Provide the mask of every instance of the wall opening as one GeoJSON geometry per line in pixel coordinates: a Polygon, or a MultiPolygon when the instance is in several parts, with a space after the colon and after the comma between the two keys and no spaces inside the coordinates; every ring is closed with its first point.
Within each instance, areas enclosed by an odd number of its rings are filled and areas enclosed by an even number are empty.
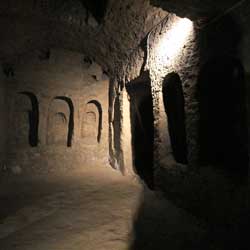
{"type": "Polygon", "coordinates": [[[48,122],[48,126],[47,143],[50,144],[65,145],[65,144],[69,147],[73,146],[72,145],[72,141],[74,128],[74,109],[73,104],[70,98],[62,96],[59,96],[54,98],[50,106],[49,113],[48,122]]]}
{"type": "Polygon", "coordinates": [[[199,129],[200,159],[203,164],[210,164],[222,168],[235,175],[247,176],[248,166],[247,116],[246,111],[246,88],[244,78],[244,70],[241,64],[237,59],[225,56],[215,57],[205,64],[200,73],[198,85],[198,94],[200,117],[199,129]]]}
{"type": "Polygon", "coordinates": [[[102,107],[100,103],[96,100],[92,100],[87,103],[86,107],[85,114],[82,121],[82,137],[86,139],[88,139],[89,142],[93,141],[94,143],[98,142],[99,144],[101,140],[102,130],[102,115],[103,117],[102,111],[102,107]]]}
{"type": "Polygon", "coordinates": [[[130,98],[131,129],[132,135],[132,140],[133,160],[135,172],[141,177],[150,188],[154,188],[153,156],[154,152],[154,131],[153,108],[153,104],[151,92],[150,80],[148,78],[147,81],[132,83],[128,84],[127,88],[130,98]]]}
{"type": "Polygon", "coordinates": [[[178,74],[173,72],[167,75],[164,79],[162,88],[163,98],[164,105],[167,116],[168,122],[168,126],[171,144],[172,149],[174,158],[178,163],[187,164],[187,145],[186,138],[185,115],[185,104],[183,92],[182,85],[180,78],[178,74]]]}
{"type": "Polygon", "coordinates": [[[30,146],[32,147],[36,147],[38,144],[38,135],[39,117],[39,107],[37,98],[32,92],[28,92],[26,91],[24,92],[19,92],[19,94],[26,96],[29,100],[31,105],[28,106],[30,107],[25,107],[25,108],[24,112],[26,113],[27,111],[28,125],[28,141],[30,146]]]}

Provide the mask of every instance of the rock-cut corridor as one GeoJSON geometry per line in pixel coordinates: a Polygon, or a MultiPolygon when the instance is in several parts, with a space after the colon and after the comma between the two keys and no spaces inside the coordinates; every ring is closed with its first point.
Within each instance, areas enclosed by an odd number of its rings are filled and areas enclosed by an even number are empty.
{"type": "Polygon", "coordinates": [[[246,0],[16,0],[0,0],[0,26],[1,30],[0,47],[0,250],[243,250],[249,250],[250,200],[250,132],[250,1],[246,0]]]}

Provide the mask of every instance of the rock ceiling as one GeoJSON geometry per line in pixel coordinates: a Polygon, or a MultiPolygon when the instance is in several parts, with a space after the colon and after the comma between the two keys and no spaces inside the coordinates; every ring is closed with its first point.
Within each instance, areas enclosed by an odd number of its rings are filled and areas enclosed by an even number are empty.
{"type": "Polygon", "coordinates": [[[155,6],[160,7],[167,11],[176,13],[177,15],[182,16],[188,17],[192,19],[197,19],[195,18],[203,17],[209,15],[213,15],[220,14],[229,10],[245,2],[247,2],[247,0],[216,0],[218,1],[212,0],[150,0],[151,4],[155,6]]]}
{"type": "Polygon", "coordinates": [[[11,62],[29,51],[47,47],[60,47],[74,50],[82,52],[94,58],[106,70],[114,68],[126,61],[131,53],[135,50],[150,30],[171,12],[194,19],[206,16],[212,13],[221,13],[231,8],[236,4],[241,4],[243,0],[217,0],[219,1],[209,0],[115,0],[1,0],[0,7],[0,27],[2,31],[0,43],[0,60],[2,63],[7,61],[11,62]]]}

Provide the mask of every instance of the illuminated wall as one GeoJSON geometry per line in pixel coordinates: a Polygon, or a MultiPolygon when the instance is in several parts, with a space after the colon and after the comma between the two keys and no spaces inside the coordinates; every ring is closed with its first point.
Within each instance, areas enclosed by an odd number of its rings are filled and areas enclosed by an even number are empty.
{"type": "Polygon", "coordinates": [[[40,173],[80,170],[99,164],[104,165],[108,164],[108,92],[109,80],[106,74],[104,74],[100,66],[91,60],[87,60],[84,55],[64,50],[51,50],[48,58],[39,58],[40,52],[26,55],[15,67],[15,75],[9,79],[5,78],[4,80],[8,87],[8,128],[7,163],[10,168],[17,165],[21,167],[22,171],[40,173]],[[37,132],[37,144],[33,142],[37,132]]]}
{"type": "Polygon", "coordinates": [[[195,129],[187,129],[188,153],[188,160],[195,160],[196,154],[195,150],[197,141],[193,140],[196,126],[197,126],[196,121],[188,114],[197,104],[194,98],[196,79],[197,81],[199,57],[197,46],[196,34],[194,24],[188,19],[178,17],[174,15],[170,15],[149,34],[148,41],[148,56],[146,68],[149,69],[150,74],[154,107],[154,114],[156,131],[157,131],[155,138],[155,160],[168,167],[175,165],[175,161],[173,157],[171,144],[169,135],[168,124],[166,115],[166,111],[164,107],[162,92],[163,79],[169,74],[174,72],[178,74],[180,78],[184,92],[185,103],[186,103],[185,109],[187,120],[186,125],[195,129]]]}
{"type": "MultiPolygon", "coordinates": [[[[198,105],[195,96],[195,92],[199,68],[199,55],[197,35],[194,23],[188,19],[178,17],[173,14],[169,14],[159,24],[155,26],[145,39],[145,43],[132,54],[128,65],[124,73],[124,84],[128,85],[144,77],[145,73],[149,71],[149,77],[151,84],[151,90],[153,102],[154,125],[155,129],[154,138],[154,162],[156,169],[159,164],[170,169],[172,167],[176,168],[177,163],[174,158],[173,155],[168,126],[168,121],[163,100],[162,88],[163,82],[167,75],[171,73],[176,73],[180,78],[184,95],[186,119],[187,143],[188,152],[187,159],[190,164],[196,161],[197,155],[197,113],[198,105]]],[[[131,120],[130,113],[125,111],[122,107],[121,143],[122,142],[122,161],[120,168],[124,168],[131,173],[131,155],[132,149],[131,128],[131,120]]],[[[116,87],[114,92],[120,91],[119,96],[124,98],[120,101],[123,105],[132,102],[127,98],[126,89],[116,87]]]]}

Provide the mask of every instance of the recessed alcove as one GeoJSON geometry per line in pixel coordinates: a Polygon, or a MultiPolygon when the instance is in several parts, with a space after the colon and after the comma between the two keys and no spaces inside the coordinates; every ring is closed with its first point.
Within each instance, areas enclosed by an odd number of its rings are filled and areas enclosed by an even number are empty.
{"type": "Polygon", "coordinates": [[[150,80],[148,76],[137,79],[135,82],[130,82],[127,86],[127,90],[129,94],[130,100],[130,112],[132,140],[132,148],[134,169],[137,174],[145,181],[150,188],[154,188],[154,158],[153,154],[154,150],[154,130],[153,107],[153,101],[151,93],[151,89],[150,80]]]}
{"type": "Polygon", "coordinates": [[[85,143],[100,143],[101,139],[102,129],[102,107],[100,103],[96,100],[91,100],[86,104],[85,111],[83,115],[81,127],[81,135],[83,139],[84,137],[85,143]]]}
{"type": "Polygon", "coordinates": [[[39,106],[37,98],[35,94],[31,92],[27,91],[23,91],[18,93],[16,104],[16,111],[17,109],[16,116],[16,131],[15,131],[18,144],[24,144],[28,143],[31,147],[36,147],[38,144],[38,138],[39,116],[39,106]]]}
{"type": "Polygon", "coordinates": [[[185,104],[181,80],[178,74],[173,72],[169,74],[164,78],[162,86],[163,101],[164,103],[165,111],[167,115],[168,128],[170,137],[171,145],[173,153],[174,158],[178,163],[187,164],[187,146],[186,137],[185,114],[185,104]]]}
{"type": "Polygon", "coordinates": [[[47,144],[56,145],[64,145],[71,148],[73,135],[74,127],[74,109],[73,104],[70,98],[62,96],[58,96],[53,99],[50,105],[49,110],[47,124],[48,124],[47,133],[47,144]]]}

